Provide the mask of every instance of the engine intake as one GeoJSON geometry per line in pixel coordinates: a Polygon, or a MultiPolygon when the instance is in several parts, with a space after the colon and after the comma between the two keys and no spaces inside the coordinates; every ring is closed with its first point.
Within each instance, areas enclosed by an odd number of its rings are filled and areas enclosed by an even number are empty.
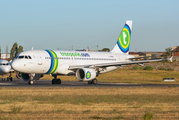
{"type": "Polygon", "coordinates": [[[79,68],[76,72],[76,76],[78,80],[83,81],[89,81],[95,78],[96,76],[96,71],[94,69],[86,68],[79,68]]]}

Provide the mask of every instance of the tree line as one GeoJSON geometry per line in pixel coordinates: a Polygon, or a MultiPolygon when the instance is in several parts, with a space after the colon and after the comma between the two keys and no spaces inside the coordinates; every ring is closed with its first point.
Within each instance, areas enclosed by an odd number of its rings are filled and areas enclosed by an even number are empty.
{"type": "Polygon", "coordinates": [[[17,42],[15,42],[12,47],[10,53],[10,60],[12,60],[21,52],[23,52],[23,47],[20,45],[18,46],[17,42]]]}
{"type": "MultiPolygon", "coordinates": [[[[17,42],[15,42],[12,47],[10,53],[10,58],[8,60],[10,61],[14,59],[20,52],[23,52],[23,47],[20,45],[18,46],[17,42]]],[[[6,48],[6,55],[8,52],[8,45],[6,48]]],[[[0,58],[1,56],[1,45],[0,47],[0,58]]]]}

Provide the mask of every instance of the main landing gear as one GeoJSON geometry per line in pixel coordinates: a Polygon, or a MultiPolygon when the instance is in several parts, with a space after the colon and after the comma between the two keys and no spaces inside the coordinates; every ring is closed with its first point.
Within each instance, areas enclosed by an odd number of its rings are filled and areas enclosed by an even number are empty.
{"type": "Polygon", "coordinates": [[[55,78],[52,80],[52,84],[61,84],[61,80],[59,79],[57,79],[57,75],[52,76],[55,78]]]}
{"type": "Polygon", "coordinates": [[[88,81],[88,84],[91,84],[96,85],[97,83],[97,79],[96,78],[90,81],[88,81]]]}

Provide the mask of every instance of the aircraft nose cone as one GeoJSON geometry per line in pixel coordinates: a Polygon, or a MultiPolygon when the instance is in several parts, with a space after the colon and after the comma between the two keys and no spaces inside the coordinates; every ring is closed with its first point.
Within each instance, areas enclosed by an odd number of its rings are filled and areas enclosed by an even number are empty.
{"type": "Polygon", "coordinates": [[[19,65],[17,61],[15,59],[12,63],[12,68],[17,71],[19,70],[19,65]]]}
{"type": "Polygon", "coordinates": [[[9,66],[4,66],[0,67],[0,73],[1,73],[5,74],[10,72],[11,67],[9,66]]]}
{"type": "Polygon", "coordinates": [[[10,66],[7,66],[4,70],[5,73],[9,73],[11,68],[10,66]]]}

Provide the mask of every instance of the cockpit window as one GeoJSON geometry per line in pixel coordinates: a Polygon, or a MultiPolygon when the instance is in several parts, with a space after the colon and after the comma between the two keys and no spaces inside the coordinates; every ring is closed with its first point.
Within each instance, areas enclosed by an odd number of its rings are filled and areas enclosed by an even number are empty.
{"type": "Polygon", "coordinates": [[[26,56],[20,55],[22,56],[18,56],[17,59],[32,59],[32,57],[30,56],[26,56]]]}
{"type": "Polygon", "coordinates": [[[10,65],[10,63],[0,63],[0,65],[5,66],[6,65],[10,65]]]}
{"type": "Polygon", "coordinates": [[[29,59],[32,59],[31,56],[28,56],[29,59]]]}
{"type": "Polygon", "coordinates": [[[19,56],[18,59],[23,59],[25,57],[23,56],[19,56]]]}

